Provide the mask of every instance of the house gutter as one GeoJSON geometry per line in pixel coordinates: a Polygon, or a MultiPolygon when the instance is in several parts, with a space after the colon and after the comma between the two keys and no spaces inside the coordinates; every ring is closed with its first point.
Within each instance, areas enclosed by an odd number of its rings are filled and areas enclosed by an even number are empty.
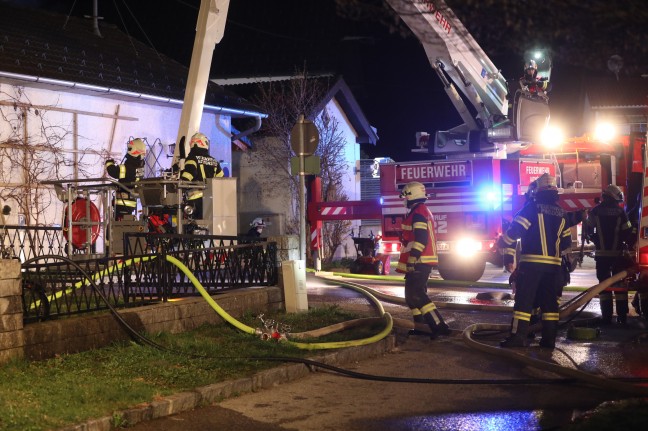
{"type": "MultiPolygon", "coordinates": [[[[74,82],[29,75],[0,71],[0,78],[4,78],[63,87],[69,89],[74,89],[83,90],[112,95],[123,96],[130,98],[158,102],[178,106],[183,106],[183,100],[162,97],[141,93],[132,92],[118,89],[98,86],[74,82]]],[[[256,119],[255,126],[248,130],[241,132],[236,136],[240,138],[256,131],[260,128],[261,119],[269,117],[265,113],[254,111],[237,109],[205,104],[203,110],[216,113],[252,117],[256,119]]]]}

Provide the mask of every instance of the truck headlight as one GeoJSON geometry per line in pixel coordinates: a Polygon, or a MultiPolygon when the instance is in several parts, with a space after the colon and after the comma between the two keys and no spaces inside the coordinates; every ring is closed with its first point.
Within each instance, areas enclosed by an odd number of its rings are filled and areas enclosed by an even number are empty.
{"type": "Polygon", "coordinates": [[[469,238],[465,238],[458,241],[457,240],[455,252],[461,256],[469,257],[474,255],[481,250],[481,241],[477,241],[469,238]]]}

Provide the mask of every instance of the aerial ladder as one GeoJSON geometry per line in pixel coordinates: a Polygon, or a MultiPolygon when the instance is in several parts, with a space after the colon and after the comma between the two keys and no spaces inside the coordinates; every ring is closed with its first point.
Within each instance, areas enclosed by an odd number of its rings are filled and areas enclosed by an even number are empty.
{"type": "Polygon", "coordinates": [[[446,131],[437,131],[433,143],[428,143],[428,152],[432,154],[442,154],[449,157],[456,153],[465,158],[466,153],[479,153],[505,159],[507,154],[514,153],[536,141],[549,120],[549,108],[547,100],[519,91],[510,96],[507,81],[450,8],[441,0],[387,0],[387,2],[411,30],[423,46],[431,66],[439,77],[451,101],[464,123],[446,131]]]}

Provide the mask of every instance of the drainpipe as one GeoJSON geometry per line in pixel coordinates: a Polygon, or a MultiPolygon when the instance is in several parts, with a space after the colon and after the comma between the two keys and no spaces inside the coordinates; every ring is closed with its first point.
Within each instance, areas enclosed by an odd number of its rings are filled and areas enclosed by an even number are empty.
{"type": "Polygon", "coordinates": [[[99,18],[98,13],[98,0],[94,0],[93,3],[93,18],[92,16],[93,22],[93,26],[94,34],[99,37],[103,37],[102,36],[100,32],[98,22],[99,18]]]}
{"type": "Polygon", "coordinates": [[[255,116],[255,123],[252,127],[233,136],[232,135],[231,141],[233,142],[244,137],[249,135],[257,131],[261,128],[262,122],[261,117],[259,116],[255,116]]]}

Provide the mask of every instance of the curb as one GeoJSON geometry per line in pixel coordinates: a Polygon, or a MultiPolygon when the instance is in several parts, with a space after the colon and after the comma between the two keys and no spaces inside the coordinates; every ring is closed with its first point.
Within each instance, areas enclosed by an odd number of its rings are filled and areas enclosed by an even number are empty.
{"type": "MultiPolygon", "coordinates": [[[[60,431],[110,431],[116,429],[113,424],[117,417],[120,422],[119,426],[131,426],[141,422],[171,415],[190,410],[217,402],[230,397],[269,388],[305,377],[311,373],[317,371],[317,367],[308,366],[304,364],[295,363],[265,370],[249,377],[212,384],[165,397],[165,398],[144,404],[140,407],[115,412],[110,416],[89,420],[83,423],[60,429],[60,431]]],[[[347,348],[317,356],[309,359],[336,366],[351,363],[385,354],[395,348],[396,340],[393,334],[384,339],[370,345],[347,348]]]]}

